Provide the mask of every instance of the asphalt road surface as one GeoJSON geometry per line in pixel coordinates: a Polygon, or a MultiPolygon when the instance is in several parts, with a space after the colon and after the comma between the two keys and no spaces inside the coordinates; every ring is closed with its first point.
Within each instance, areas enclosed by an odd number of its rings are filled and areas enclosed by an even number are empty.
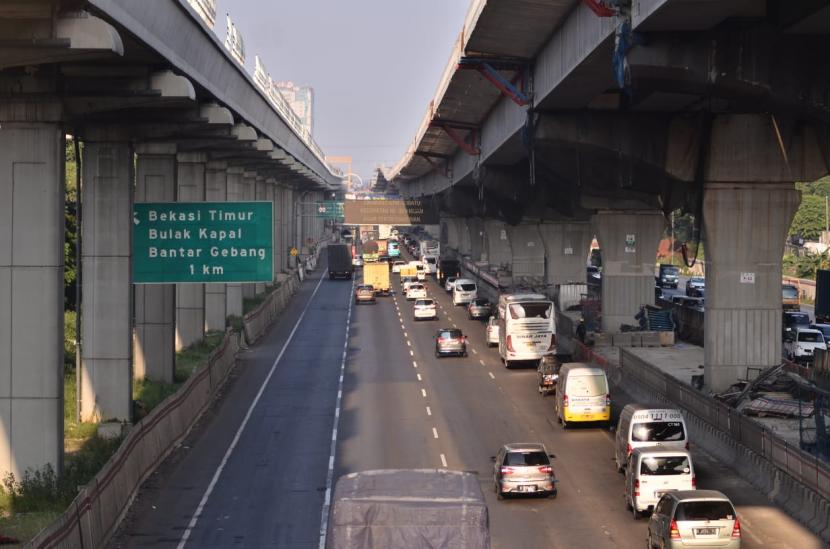
{"type": "MultiPolygon", "coordinates": [[[[483,323],[469,320],[463,307],[453,307],[447,294],[430,279],[427,290],[440,304],[438,321],[413,321],[412,304],[399,295],[379,298],[376,304],[352,306],[350,282],[308,279],[288,311],[263,341],[248,353],[222,399],[140,493],[124,527],[111,545],[115,547],[318,547],[326,489],[340,474],[374,468],[450,468],[477,472],[489,506],[493,548],[552,547],[644,547],[647,519],[634,520],[623,502],[623,479],[613,464],[612,434],[604,428],[562,429],[555,421],[552,398],[538,395],[535,370],[505,370],[495,350],[485,346],[483,323]],[[491,458],[502,444],[510,442],[543,442],[556,457],[553,465],[560,483],[557,499],[520,498],[498,501],[493,490],[491,458]],[[438,328],[458,326],[469,336],[469,357],[435,358],[433,335],[438,328]]],[[[810,548],[822,546],[816,538],[737,476],[733,470],[693,447],[699,487],[723,490],[735,501],[742,521],[744,547],[810,548]]],[[[629,400],[626,394],[613,394],[615,413],[629,400]]]]}

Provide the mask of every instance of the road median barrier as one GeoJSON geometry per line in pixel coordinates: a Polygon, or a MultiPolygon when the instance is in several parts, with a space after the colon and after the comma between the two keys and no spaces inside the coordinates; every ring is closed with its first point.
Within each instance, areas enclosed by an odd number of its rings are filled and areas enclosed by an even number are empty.
{"type": "Polygon", "coordinates": [[[296,275],[292,275],[280,283],[279,287],[272,291],[258,307],[243,317],[243,328],[245,339],[248,344],[254,343],[262,337],[273,322],[285,308],[290,298],[296,291],[301,283],[296,275]]]}

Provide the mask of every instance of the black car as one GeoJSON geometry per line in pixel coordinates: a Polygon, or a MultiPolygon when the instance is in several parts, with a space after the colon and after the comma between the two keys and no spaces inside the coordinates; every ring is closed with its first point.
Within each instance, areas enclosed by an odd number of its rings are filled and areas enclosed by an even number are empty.
{"type": "Polygon", "coordinates": [[[830,344],[830,324],[818,323],[820,324],[810,324],[809,328],[819,330],[823,335],[826,344],[830,344]]]}
{"type": "Polygon", "coordinates": [[[808,328],[811,323],[809,315],[807,313],[799,312],[788,312],[783,312],[783,320],[782,325],[784,332],[793,332],[798,328],[808,328]]]}

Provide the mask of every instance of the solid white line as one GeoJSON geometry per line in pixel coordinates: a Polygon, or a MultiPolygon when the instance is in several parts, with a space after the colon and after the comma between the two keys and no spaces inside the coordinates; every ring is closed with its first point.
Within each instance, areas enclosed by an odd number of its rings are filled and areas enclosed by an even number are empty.
{"type": "MultiPolygon", "coordinates": [[[[331,496],[334,472],[340,413],[342,398],[343,383],[346,363],[346,354],[344,353],[341,363],[337,394],[330,449],[330,455],[326,479],[326,489],[321,514],[320,534],[319,549],[324,549],[326,544],[329,511],[331,503],[331,496]]],[[[350,300],[345,333],[345,337],[347,341],[349,337],[351,311],[352,304],[350,300]]]]}
{"type": "Polygon", "coordinates": [[[489,376],[493,379],[495,379],[495,377],[492,372],[488,372],[489,376]]]}
{"type": "MultiPolygon", "coordinates": [[[[187,543],[191,533],[195,527],[230,457],[237,445],[254,409],[258,403],[288,346],[291,342],[324,279],[322,276],[319,281],[276,358],[258,392],[257,393],[224,455],[183,534],[176,549],[182,549],[187,543]]],[[[348,307],[351,309],[351,293],[348,307]]]]}
{"type": "Polygon", "coordinates": [[[432,415],[431,409],[428,405],[426,408],[427,415],[430,416],[432,415]]]}
{"type": "Polygon", "coordinates": [[[425,389],[421,389],[422,396],[425,398],[427,397],[427,393],[425,389]]]}
{"type": "Polygon", "coordinates": [[[445,456],[443,453],[439,455],[442,463],[442,465],[444,468],[448,467],[447,461],[445,456]]]}
{"type": "Polygon", "coordinates": [[[433,426],[432,430],[434,438],[437,439],[439,438],[438,435],[437,429],[434,427],[433,426]]]}
{"type": "Polygon", "coordinates": [[[420,381],[422,381],[422,377],[421,374],[415,374],[417,375],[417,379],[420,381]]]}

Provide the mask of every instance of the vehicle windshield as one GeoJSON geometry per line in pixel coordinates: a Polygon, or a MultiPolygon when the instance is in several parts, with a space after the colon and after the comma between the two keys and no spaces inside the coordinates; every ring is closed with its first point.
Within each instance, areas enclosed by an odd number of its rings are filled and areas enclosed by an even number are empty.
{"type": "Polygon", "coordinates": [[[663,275],[672,276],[677,276],[679,273],[679,269],[676,267],[662,267],[661,271],[663,275]]]}
{"type": "Polygon", "coordinates": [[[782,286],[782,295],[783,299],[798,299],[799,296],[797,287],[792,286],[782,286]]]}
{"type": "Polygon", "coordinates": [[[701,285],[701,286],[705,284],[705,279],[696,277],[691,279],[691,281],[690,281],[692,285],[701,285]]]}
{"type": "Polygon", "coordinates": [[[591,397],[602,396],[608,394],[607,382],[605,376],[601,374],[596,375],[570,376],[567,381],[566,394],[576,396],[586,396],[591,397]]]}
{"type": "Polygon", "coordinates": [[[728,501],[718,500],[710,501],[688,501],[679,503],[675,512],[675,520],[680,521],[702,521],[725,520],[733,520],[736,515],[732,506],[728,501]]]}
{"type": "Polygon", "coordinates": [[[810,327],[818,330],[822,332],[822,334],[826,337],[830,336],[830,325],[815,325],[810,327]]]}
{"type": "Polygon", "coordinates": [[[645,475],[668,475],[689,474],[691,471],[688,458],[687,456],[649,456],[642,459],[641,464],[640,474],[645,475]]]}
{"type": "Polygon", "coordinates": [[[485,306],[489,305],[489,302],[485,299],[477,299],[473,300],[472,304],[476,306],[485,306]]]}
{"type": "Polygon", "coordinates": [[[682,422],[644,422],[634,424],[632,431],[632,440],[638,442],[671,441],[681,441],[685,439],[685,432],[682,422]]]}
{"type": "Polygon", "coordinates": [[[803,324],[805,325],[809,324],[810,320],[808,315],[803,313],[797,314],[790,314],[786,315],[785,323],[792,325],[799,325],[803,324]]]}
{"type": "Polygon", "coordinates": [[[436,264],[436,259],[431,257],[427,257],[429,258],[425,258],[425,261],[430,264],[436,264]]]}
{"type": "Polygon", "coordinates": [[[824,342],[824,339],[822,333],[816,332],[799,332],[798,337],[798,342],[824,342]]]}
{"type": "Polygon", "coordinates": [[[467,283],[463,283],[455,286],[462,291],[474,291],[476,290],[476,286],[475,284],[467,283]]]}
{"type": "Polygon", "coordinates": [[[538,451],[516,452],[512,451],[505,454],[504,466],[536,466],[549,465],[550,463],[548,457],[544,452],[538,451]]]}
{"type": "Polygon", "coordinates": [[[510,314],[512,319],[529,318],[540,318],[547,319],[551,318],[552,310],[552,305],[548,302],[528,302],[526,303],[516,303],[510,304],[509,308],[510,314]]]}

